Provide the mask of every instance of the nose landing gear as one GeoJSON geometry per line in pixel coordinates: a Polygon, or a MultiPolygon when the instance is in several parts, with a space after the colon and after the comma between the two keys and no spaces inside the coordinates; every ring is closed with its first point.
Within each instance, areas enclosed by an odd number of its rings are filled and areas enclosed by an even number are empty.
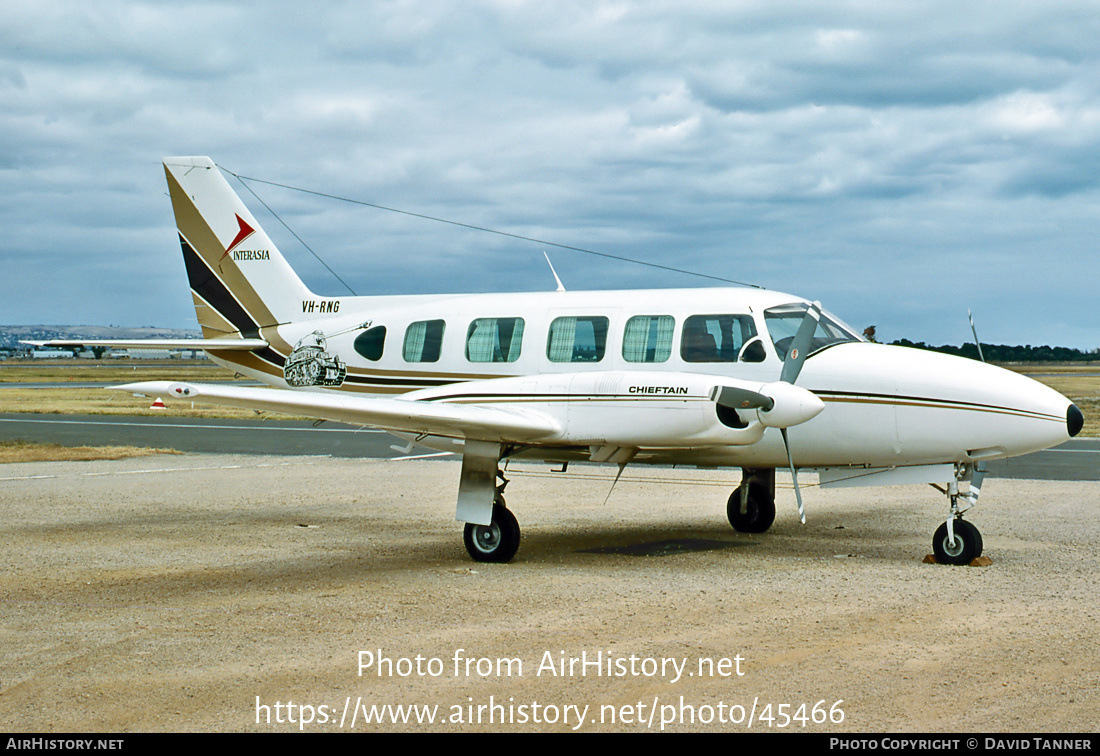
{"type": "Polygon", "coordinates": [[[981,483],[985,473],[984,465],[980,463],[975,467],[968,464],[957,465],[955,479],[948,486],[946,492],[950,502],[950,518],[938,527],[932,539],[933,552],[937,562],[956,566],[967,565],[982,555],[984,544],[979,530],[970,522],[962,519],[962,515],[977,503],[981,483]],[[959,481],[970,479],[969,493],[962,495],[959,491],[959,481]]]}
{"type": "Polygon", "coordinates": [[[982,554],[983,544],[981,535],[977,528],[971,523],[960,518],[943,523],[938,528],[933,537],[933,552],[938,563],[956,565],[967,565],[982,554]]]}

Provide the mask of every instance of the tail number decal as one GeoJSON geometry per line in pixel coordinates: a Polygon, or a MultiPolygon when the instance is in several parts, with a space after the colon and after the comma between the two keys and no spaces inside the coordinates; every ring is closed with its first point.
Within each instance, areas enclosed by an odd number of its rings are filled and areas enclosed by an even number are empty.
{"type": "Polygon", "coordinates": [[[338,313],[340,304],[340,300],[302,300],[302,313],[308,314],[321,313],[319,314],[338,313]]]}

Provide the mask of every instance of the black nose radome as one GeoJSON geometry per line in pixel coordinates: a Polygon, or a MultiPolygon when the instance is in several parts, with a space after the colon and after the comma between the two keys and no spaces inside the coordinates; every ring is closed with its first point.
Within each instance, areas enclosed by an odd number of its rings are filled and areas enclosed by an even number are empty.
{"type": "Polygon", "coordinates": [[[1070,438],[1076,436],[1082,429],[1084,422],[1084,418],[1082,413],[1076,405],[1070,403],[1067,413],[1067,427],[1070,438]]]}

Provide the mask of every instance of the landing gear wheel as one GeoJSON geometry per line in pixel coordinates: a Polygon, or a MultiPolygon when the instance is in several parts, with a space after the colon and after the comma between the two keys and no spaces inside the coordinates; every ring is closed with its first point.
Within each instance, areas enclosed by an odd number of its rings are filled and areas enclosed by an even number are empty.
{"type": "Polygon", "coordinates": [[[982,554],[983,546],[982,538],[977,528],[969,522],[961,519],[955,519],[953,525],[955,544],[951,546],[946,523],[942,523],[934,534],[932,544],[935,558],[939,563],[954,565],[966,565],[982,554]]]}
{"type": "Polygon", "coordinates": [[[727,516],[730,523],[736,531],[746,533],[762,533],[767,531],[773,523],[776,513],[774,500],[769,494],[765,487],[756,483],[750,483],[748,491],[747,510],[743,515],[741,511],[741,497],[742,487],[737,488],[728,499],[727,508],[727,516]]]}
{"type": "Polygon", "coordinates": [[[518,548],[520,540],[520,528],[514,515],[500,503],[495,503],[493,509],[492,521],[490,525],[467,523],[464,529],[464,543],[467,551],[471,558],[480,562],[503,563],[509,562],[514,556],[518,548]]]}

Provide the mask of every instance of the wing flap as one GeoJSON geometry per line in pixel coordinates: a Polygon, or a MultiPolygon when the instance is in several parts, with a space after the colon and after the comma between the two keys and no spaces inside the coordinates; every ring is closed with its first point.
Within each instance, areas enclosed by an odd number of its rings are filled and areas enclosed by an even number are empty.
{"type": "Polygon", "coordinates": [[[475,438],[481,440],[520,442],[552,439],[561,433],[560,425],[553,419],[539,412],[509,408],[390,398],[366,397],[325,392],[158,381],[127,384],[110,388],[171,399],[182,399],[257,410],[302,415],[352,424],[361,424],[395,432],[425,434],[454,438],[475,438]]]}

